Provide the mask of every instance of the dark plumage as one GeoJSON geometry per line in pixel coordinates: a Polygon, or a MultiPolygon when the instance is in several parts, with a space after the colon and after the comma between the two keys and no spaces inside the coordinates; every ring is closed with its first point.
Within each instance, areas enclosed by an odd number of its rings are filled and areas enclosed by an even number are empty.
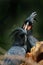
{"type": "MultiPolygon", "coordinates": [[[[13,36],[13,40],[15,37],[15,42],[14,42],[12,47],[8,50],[7,54],[10,55],[20,55],[25,56],[25,55],[28,49],[29,52],[31,48],[31,47],[35,45],[35,44],[38,40],[32,36],[32,33],[30,29],[27,33],[27,30],[25,30],[22,28],[18,28],[14,31],[13,31],[11,35],[13,36]],[[25,34],[27,38],[25,43],[25,40],[25,34]]],[[[26,19],[24,24],[27,24],[28,22],[28,25],[32,25],[35,17],[37,15],[36,12],[34,12],[26,19]]],[[[8,58],[5,62],[9,63],[8,60],[8,58]]],[[[14,64],[16,65],[16,63],[14,64]]],[[[12,65],[13,65],[13,64],[12,63],[12,65]]]]}

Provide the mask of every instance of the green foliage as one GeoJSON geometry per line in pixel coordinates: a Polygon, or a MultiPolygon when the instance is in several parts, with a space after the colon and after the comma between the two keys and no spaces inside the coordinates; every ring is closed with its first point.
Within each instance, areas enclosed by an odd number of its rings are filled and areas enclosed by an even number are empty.
{"type": "Polygon", "coordinates": [[[0,47],[0,55],[1,55],[5,54],[6,50],[0,47]]]}

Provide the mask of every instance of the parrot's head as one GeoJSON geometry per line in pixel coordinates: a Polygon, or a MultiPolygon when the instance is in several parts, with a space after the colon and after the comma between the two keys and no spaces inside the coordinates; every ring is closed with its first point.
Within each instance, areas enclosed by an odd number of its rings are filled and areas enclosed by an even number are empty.
{"type": "Polygon", "coordinates": [[[27,17],[23,26],[23,28],[26,28],[28,30],[32,29],[32,24],[33,26],[34,21],[37,21],[36,18],[37,13],[35,12],[33,12],[33,14],[32,12],[28,18],[27,17]]]}

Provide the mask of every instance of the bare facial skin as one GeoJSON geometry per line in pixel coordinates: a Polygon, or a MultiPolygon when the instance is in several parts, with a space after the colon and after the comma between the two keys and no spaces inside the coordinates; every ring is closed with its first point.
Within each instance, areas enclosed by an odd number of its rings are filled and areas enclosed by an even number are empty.
{"type": "Polygon", "coordinates": [[[28,26],[24,24],[23,28],[26,30],[29,30],[33,27],[30,25],[28,26]]]}

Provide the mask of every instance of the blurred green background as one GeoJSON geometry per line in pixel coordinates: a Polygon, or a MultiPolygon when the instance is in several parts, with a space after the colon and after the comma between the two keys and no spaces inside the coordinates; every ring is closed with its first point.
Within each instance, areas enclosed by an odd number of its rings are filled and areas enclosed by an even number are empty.
{"type": "MultiPolygon", "coordinates": [[[[12,39],[9,35],[11,34],[14,29],[20,26],[21,27],[24,22],[24,21],[32,12],[36,11],[38,15],[37,14],[37,18],[38,22],[35,22],[33,25],[33,35],[39,40],[43,40],[43,0],[0,0],[0,49],[1,47],[3,51],[3,49],[8,50],[12,45],[12,39]]],[[[0,53],[2,53],[1,51],[0,53]]]]}

